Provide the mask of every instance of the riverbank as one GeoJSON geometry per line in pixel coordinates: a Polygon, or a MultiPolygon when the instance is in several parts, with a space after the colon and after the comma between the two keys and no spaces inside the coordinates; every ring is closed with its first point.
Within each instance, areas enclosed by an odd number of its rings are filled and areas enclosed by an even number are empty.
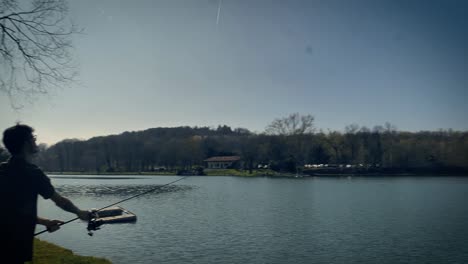
{"type": "MultiPolygon", "coordinates": [[[[361,177],[392,177],[445,176],[468,176],[468,171],[464,170],[433,170],[435,171],[427,170],[341,170],[337,169],[333,170],[329,169],[319,169],[307,170],[297,173],[279,172],[268,169],[249,170],[231,169],[205,169],[203,172],[203,176],[227,176],[250,177],[270,177],[274,178],[279,177],[297,178],[312,177],[348,177],[352,176],[361,177]]],[[[47,172],[48,175],[97,175],[105,177],[108,176],[133,176],[137,175],[144,176],[198,176],[187,171],[183,173],[179,171],[149,172],[98,172],[100,173],[95,172],[47,172]]]]}
{"type": "MultiPolygon", "coordinates": [[[[252,170],[251,174],[248,170],[247,170],[229,169],[204,169],[204,176],[231,176],[254,177],[262,177],[279,176],[283,176],[288,175],[293,176],[292,174],[276,172],[275,171],[266,169],[262,170],[252,170]]],[[[130,176],[139,175],[146,176],[144,175],[153,176],[173,176],[177,175],[182,176],[189,176],[193,174],[187,173],[180,174],[176,171],[152,172],[98,172],[100,173],[95,172],[45,172],[49,175],[88,175],[111,176],[130,176]]]]}
{"type": "Polygon", "coordinates": [[[33,263],[38,264],[60,264],[64,263],[71,264],[111,264],[111,262],[105,259],[87,256],[83,256],[75,255],[71,250],[63,248],[54,244],[41,240],[35,238],[34,245],[34,252],[33,263]]]}

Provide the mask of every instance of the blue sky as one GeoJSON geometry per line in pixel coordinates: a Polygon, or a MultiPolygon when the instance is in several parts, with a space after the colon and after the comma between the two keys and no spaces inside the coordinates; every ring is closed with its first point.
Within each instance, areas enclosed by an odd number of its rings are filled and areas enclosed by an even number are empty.
{"type": "Polygon", "coordinates": [[[352,123],[371,127],[391,121],[400,130],[410,131],[446,129],[468,130],[468,27],[468,2],[460,0],[438,1],[332,1],[266,1],[222,0],[219,20],[216,24],[219,0],[113,1],[70,1],[70,16],[86,33],[74,37],[74,55],[79,67],[79,82],[71,87],[53,91],[49,97],[44,97],[19,111],[11,110],[4,95],[0,95],[0,125],[2,130],[18,121],[35,126],[40,141],[51,144],[66,138],[86,138],[162,126],[214,126],[225,124],[261,132],[271,120],[296,112],[315,115],[317,128],[339,130],[352,123]]]}

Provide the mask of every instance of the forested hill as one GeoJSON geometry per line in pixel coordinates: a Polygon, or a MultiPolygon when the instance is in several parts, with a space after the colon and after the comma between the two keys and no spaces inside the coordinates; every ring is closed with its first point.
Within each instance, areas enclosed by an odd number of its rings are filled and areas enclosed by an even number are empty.
{"type": "Polygon", "coordinates": [[[128,172],[141,171],[151,171],[159,167],[164,167],[169,169],[186,168],[198,165],[203,165],[203,161],[206,157],[216,155],[232,155],[238,153],[239,149],[236,145],[253,134],[248,130],[241,128],[232,129],[227,126],[221,126],[217,128],[184,126],[171,128],[153,128],[142,131],[130,132],[125,132],[121,134],[99,137],[95,137],[85,141],[71,139],[60,142],[48,148],[43,147],[37,163],[47,171],[124,171],[128,172]]]}
{"type": "MultiPolygon", "coordinates": [[[[428,169],[439,170],[468,170],[468,132],[444,131],[422,132],[398,132],[390,126],[384,127],[378,126],[373,129],[354,125],[346,127],[346,132],[318,132],[302,130],[294,130],[288,131],[280,130],[259,134],[242,128],[232,129],[226,125],[216,128],[196,127],[154,128],[147,130],[93,138],[84,141],[78,140],[65,140],[47,148],[43,145],[36,161],[45,171],[98,172],[125,172],[152,171],[161,167],[169,169],[185,169],[204,165],[203,160],[211,156],[237,155],[241,157],[244,168],[256,168],[260,164],[278,171],[295,171],[301,169],[310,168],[312,164],[326,164],[358,166],[395,170],[428,169]]],[[[6,158],[4,150],[2,156],[6,158]]]]}

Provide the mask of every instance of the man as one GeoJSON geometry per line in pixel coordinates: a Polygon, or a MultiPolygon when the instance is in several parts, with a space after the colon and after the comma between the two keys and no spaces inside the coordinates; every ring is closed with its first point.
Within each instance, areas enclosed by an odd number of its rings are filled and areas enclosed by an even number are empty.
{"type": "Polygon", "coordinates": [[[0,246],[0,259],[9,260],[4,263],[22,263],[32,260],[33,244],[34,231],[36,224],[44,225],[50,233],[57,230],[62,222],[58,220],[53,220],[37,217],[37,198],[39,193],[44,199],[51,199],[59,207],[64,210],[76,214],[81,220],[88,220],[89,212],[81,210],[77,207],[69,200],[56,192],[49,179],[37,166],[31,163],[34,154],[38,152],[35,135],[33,135],[34,129],[26,125],[18,124],[5,130],[3,136],[3,142],[11,156],[7,162],[0,164],[0,239],[2,239],[4,245],[0,246]]]}

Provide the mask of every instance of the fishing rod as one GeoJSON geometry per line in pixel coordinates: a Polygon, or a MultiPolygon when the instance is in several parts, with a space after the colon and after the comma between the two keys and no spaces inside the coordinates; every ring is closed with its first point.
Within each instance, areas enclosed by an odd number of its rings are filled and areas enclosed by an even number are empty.
{"type": "MultiPolygon", "coordinates": [[[[100,211],[118,204],[135,198],[152,192],[156,190],[177,182],[182,180],[188,177],[189,176],[185,176],[176,180],[163,185],[161,185],[149,190],[136,195],[130,197],[119,201],[101,208],[97,210],[94,210],[90,212],[88,227],[88,231],[95,230],[96,230],[98,226],[97,225],[92,223],[91,219],[96,217],[96,213],[100,211]]],[[[62,226],[71,222],[75,221],[79,219],[79,217],[76,217],[65,222],[58,224],[58,226],[62,226]]],[[[44,230],[34,234],[34,236],[37,236],[48,231],[48,229],[44,230]]],[[[91,236],[91,233],[87,233],[90,234],[91,236]]]]}

